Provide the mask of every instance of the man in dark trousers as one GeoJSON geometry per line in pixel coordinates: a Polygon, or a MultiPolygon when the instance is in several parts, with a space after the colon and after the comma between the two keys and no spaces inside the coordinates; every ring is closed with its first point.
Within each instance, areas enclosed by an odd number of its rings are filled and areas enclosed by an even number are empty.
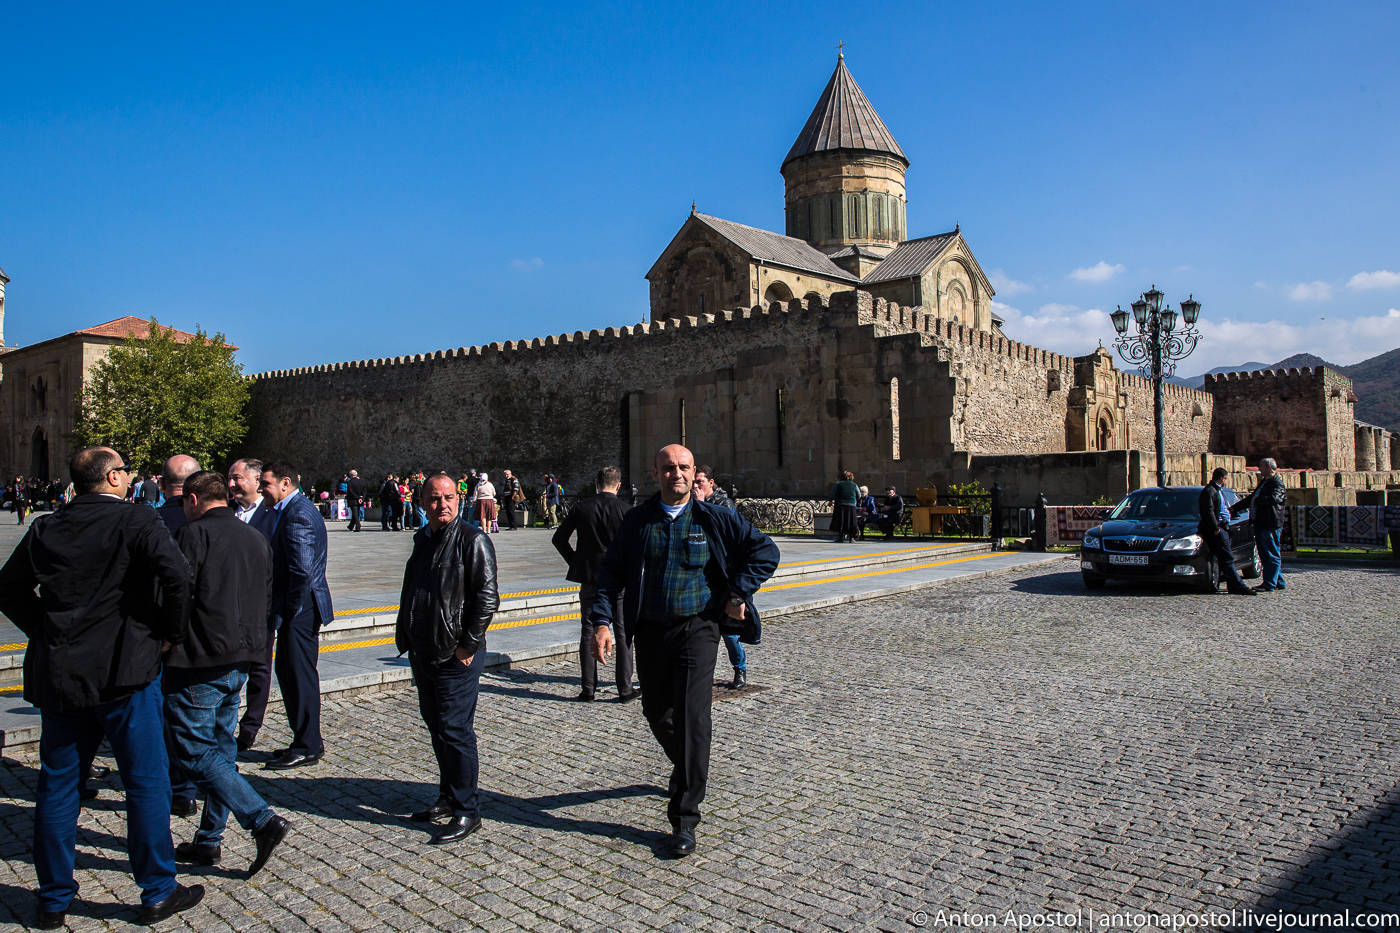
{"type": "Polygon", "coordinates": [[[1220,576],[1226,582],[1228,592],[1237,595],[1255,595],[1255,590],[1245,583],[1237,572],[1234,561],[1229,531],[1230,510],[1225,504],[1220,490],[1227,485],[1228,473],[1224,468],[1216,468],[1213,472],[1211,481],[1202,488],[1198,503],[1200,514],[1198,532],[1216,560],[1220,576]]]}
{"type": "Polygon", "coordinates": [[[299,474],[289,462],[278,460],[264,464],[260,488],[265,499],[277,514],[271,541],[274,573],[271,624],[277,631],[275,670],[289,723],[294,735],[291,745],[264,764],[267,769],[280,770],[315,764],[325,754],[320,728],[320,696],[318,667],[319,629],[333,619],[332,601],[326,580],[327,538],[324,521],[318,509],[299,490],[299,474]]]}
{"type": "Polygon", "coordinates": [[[0,571],[0,610],[29,638],[24,661],[24,698],[41,713],[40,770],[34,820],[33,860],[39,885],[37,929],[59,929],[78,887],[73,875],[81,776],[105,735],[117,759],[126,796],[129,858],[142,897],[142,922],[153,923],[200,902],[203,887],[178,885],[170,831],[170,787],[162,720],[160,675],[162,651],[185,640],[191,578],[186,562],[154,511],[123,500],[130,482],[130,465],[108,447],[79,450],[68,466],[78,496],[65,509],[34,524],[0,571]]]}
{"type": "MultiPolygon", "coordinates": [[[[553,536],[552,543],[570,567],[565,579],[579,584],[582,627],[580,646],[581,692],[576,699],[585,702],[594,701],[597,689],[597,662],[594,656],[593,627],[587,613],[594,599],[598,566],[629,508],[617,495],[621,482],[621,473],[617,467],[605,466],[598,471],[595,480],[596,496],[582,499],[562,522],[553,536]],[[578,548],[570,546],[570,539],[576,533],[578,538],[578,548]]],[[[616,660],[615,679],[619,702],[626,703],[637,698],[640,692],[633,689],[633,653],[630,639],[615,602],[612,614],[616,626],[624,626],[615,631],[616,660]]]]}
{"type": "Polygon", "coordinates": [[[891,540],[903,514],[903,501],[895,486],[886,486],[884,501],[881,505],[876,524],[881,530],[885,540],[891,540]]]}
{"type": "Polygon", "coordinates": [[[379,490],[379,498],[381,509],[381,531],[400,530],[400,518],[403,504],[401,491],[393,474],[387,474],[379,490]]]}
{"type": "Polygon", "coordinates": [[[428,477],[423,488],[427,525],[415,534],[413,551],[406,567],[396,628],[396,644],[400,653],[408,652],[419,697],[421,715],[429,731],[440,774],[439,797],[428,809],[411,814],[414,821],[431,822],[448,818],[448,823],[428,841],[436,846],[461,841],[481,827],[477,787],[479,763],[474,721],[480,677],[486,660],[486,632],[499,604],[496,557],[489,536],[459,517],[461,501],[456,482],[445,472],[428,477]]]}
{"type": "Polygon", "coordinates": [[[1276,461],[1272,458],[1263,458],[1260,463],[1260,483],[1230,509],[1234,515],[1253,507],[1253,524],[1256,542],[1262,566],[1262,580],[1259,589],[1265,591],[1281,590],[1287,588],[1281,574],[1281,534],[1286,517],[1287,493],[1283,480],[1278,474],[1276,461]]]}
{"type": "Polygon", "coordinates": [[[204,813],[193,841],[177,845],[177,860],[210,866],[220,861],[223,834],[230,810],[255,839],[256,853],[247,877],[255,876],[287,833],[290,823],[276,814],[238,771],[235,735],[240,695],[250,662],[263,656],[272,593],[272,554],[267,538],[239,519],[230,505],[226,479],[218,473],[200,470],[185,479],[181,502],[189,520],[175,538],[190,568],[193,581],[188,636],[166,656],[163,683],[166,721],[178,762],[207,797],[204,813]]]}
{"type": "MultiPolygon", "coordinates": [[[[257,531],[266,539],[271,539],[277,515],[266,502],[260,492],[262,461],[254,458],[243,458],[230,465],[227,480],[230,507],[237,518],[257,531]]],[[[269,615],[267,635],[263,654],[249,662],[244,713],[240,721],[237,745],[240,751],[251,749],[261,728],[270,691],[276,631],[269,615]]]]}
{"type": "Polygon", "coordinates": [[[589,616],[594,625],[594,657],[605,664],[615,642],[612,626],[615,601],[622,594],[625,637],[634,637],[643,712],[652,731],[673,765],[668,813],[673,830],[669,851],[680,858],[695,850],[695,832],[708,779],[713,681],[720,631],[737,630],[747,644],[757,644],[762,634],[751,598],[777,568],[780,555],[773,541],[736,512],[692,500],[695,461],[690,451],[678,444],[662,448],[654,458],[653,477],[661,493],[627,513],[599,568],[595,595],[589,616]]]}
{"type": "Polygon", "coordinates": [[[518,478],[512,475],[511,470],[507,469],[503,471],[503,478],[497,490],[496,498],[499,512],[505,520],[509,530],[516,530],[518,527],[514,513],[518,505],[517,498],[521,493],[521,487],[518,478]]]}
{"type": "Polygon", "coordinates": [[[367,488],[364,481],[355,470],[350,470],[347,482],[347,504],[350,516],[348,530],[354,532],[359,532],[362,526],[365,504],[368,494],[367,488]]]}
{"type": "MultiPolygon", "coordinates": [[[[157,513],[173,537],[188,521],[181,500],[183,485],[187,477],[200,469],[198,462],[189,455],[175,455],[167,460],[163,467],[161,484],[165,497],[164,504],[157,508],[157,513]]],[[[176,816],[189,817],[198,813],[197,790],[193,780],[179,763],[173,735],[167,726],[167,743],[172,794],[171,813],[176,816]]]]}

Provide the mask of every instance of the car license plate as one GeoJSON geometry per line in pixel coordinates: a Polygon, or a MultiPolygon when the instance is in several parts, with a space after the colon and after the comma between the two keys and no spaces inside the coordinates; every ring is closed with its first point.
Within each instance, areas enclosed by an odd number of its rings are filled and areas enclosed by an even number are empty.
{"type": "Polygon", "coordinates": [[[1110,564],[1127,565],[1147,565],[1149,561],[1147,555],[1133,555],[1111,554],[1108,558],[1110,564]]]}

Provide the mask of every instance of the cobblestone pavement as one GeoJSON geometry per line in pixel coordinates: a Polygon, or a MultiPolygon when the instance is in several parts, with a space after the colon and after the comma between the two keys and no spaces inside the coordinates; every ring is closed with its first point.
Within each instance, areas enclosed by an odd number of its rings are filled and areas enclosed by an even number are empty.
{"type": "MultiPolygon", "coordinates": [[[[486,677],[479,718],[486,827],[462,846],[438,850],[399,815],[431,800],[436,776],[411,689],[331,702],[324,716],[329,758],[310,772],[270,775],[246,765],[255,786],[297,824],[281,854],[252,884],[240,878],[252,851],[246,834],[232,828],[223,867],[195,871],[210,890],[204,904],[164,926],[205,930],[889,930],[935,927],[939,911],[1139,910],[1168,913],[1223,908],[1400,907],[1396,581],[1394,570],[1332,568],[1291,573],[1288,592],[1249,599],[1117,587],[1086,594],[1075,573],[1056,567],[775,621],[751,657],[752,679],[772,689],[717,704],[712,782],[697,854],[680,862],[662,859],[665,769],[635,704],[575,704],[571,665],[486,677]]],[[[82,819],[74,930],[126,926],[139,896],[126,872],[120,797],[110,789],[82,819]]],[[[36,772],[31,764],[8,762],[0,773],[0,925],[32,920],[31,814],[36,772]]],[[[191,837],[193,821],[174,820],[177,840],[191,837]]]]}

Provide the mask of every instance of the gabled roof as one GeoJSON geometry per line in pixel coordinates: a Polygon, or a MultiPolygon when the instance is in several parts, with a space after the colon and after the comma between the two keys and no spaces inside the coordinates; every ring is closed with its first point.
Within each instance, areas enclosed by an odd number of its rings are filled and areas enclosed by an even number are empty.
{"type": "Polygon", "coordinates": [[[853,283],[859,282],[859,279],[837,265],[823,253],[803,240],[706,215],[695,213],[693,217],[733,243],[753,257],[762,261],[853,283]]]}
{"type": "Polygon", "coordinates": [[[946,233],[902,242],[877,266],[862,279],[862,284],[872,284],[899,279],[919,276],[944,252],[961,232],[957,230],[946,233]]]}
{"type": "MultiPolygon", "coordinates": [[[[149,332],[149,321],[135,316],[127,316],[89,328],[77,330],[76,334],[90,336],[121,338],[146,336],[149,332]]],[[[177,342],[183,343],[193,339],[195,335],[168,326],[166,329],[177,342]]]]}
{"type": "Polygon", "coordinates": [[[842,54],[832,76],[803,129],[782,164],[819,151],[842,149],[879,151],[894,155],[908,165],[908,159],[845,66],[842,54]]]}
{"type": "Polygon", "coordinates": [[[0,269],[0,284],[7,283],[12,280],[4,273],[3,269],[0,269]]]}
{"type": "MultiPolygon", "coordinates": [[[[149,333],[149,320],[134,316],[126,316],[121,318],[92,327],[75,331],[76,335],[103,337],[124,339],[128,337],[145,338],[149,333]]],[[[194,339],[197,335],[168,326],[162,327],[176,342],[185,343],[194,339]]],[[[237,350],[235,346],[229,345],[230,349],[237,350]]]]}

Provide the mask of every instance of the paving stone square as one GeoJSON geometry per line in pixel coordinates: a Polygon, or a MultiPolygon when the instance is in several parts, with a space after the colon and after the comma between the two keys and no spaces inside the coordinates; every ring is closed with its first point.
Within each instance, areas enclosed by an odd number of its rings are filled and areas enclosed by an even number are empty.
{"type": "MultiPolygon", "coordinates": [[[[1400,754],[1397,750],[1397,575],[1392,568],[1290,568],[1288,591],[1249,599],[1120,586],[1089,594],[1066,562],[775,620],[750,656],[752,682],[770,688],[716,704],[712,778],[696,855],[680,861],[664,859],[666,767],[636,704],[574,703],[578,672],[568,663],[485,676],[479,712],[485,827],[461,846],[434,849],[404,814],[434,798],[435,768],[411,687],[325,702],[327,759],[312,770],[276,774],[242,765],[257,789],[295,822],[295,831],[268,869],[250,883],[241,877],[253,851],[246,833],[231,827],[222,866],[190,872],[210,890],[202,905],[162,925],[162,930],[817,931],[937,929],[940,912],[1129,912],[1165,914],[1219,910],[1400,910],[1400,754]]],[[[81,817],[78,860],[81,891],[70,916],[73,930],[126,929],[139,896],[127,872],[121,797],[111,786],[81,817]]],[[[33,921],[31,821],[37,772],[33,763],[7,760],[0,774],[0,927],[33,921]]],[[[194,821],[173,819],[176,841],[191,838],[194,821]]],[[[275,716],[269,743],[286,736],[275,716]]]]}

